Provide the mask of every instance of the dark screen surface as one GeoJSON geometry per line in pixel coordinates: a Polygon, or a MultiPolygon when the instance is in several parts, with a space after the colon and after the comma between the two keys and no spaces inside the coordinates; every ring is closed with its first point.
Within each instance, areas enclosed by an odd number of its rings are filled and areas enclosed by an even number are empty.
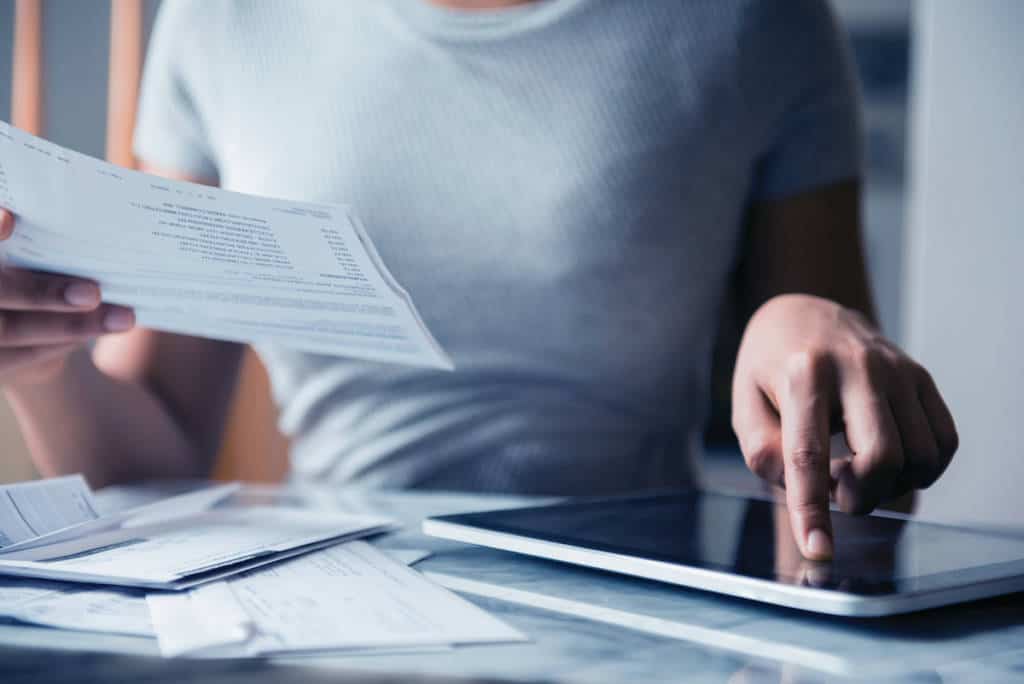
{"type": "Polygon", "coordinates": [[[439,520],[575,546],[765,579],[867,595],[925,591],[1005,576],[1024,574],[1024,537],[876,516],[854,516],[832,512],[836,551],[833,562],[819,563],[803,560],[791,536],[785,506],[774,502],[700,491],[585,501],[532,508],[448,516],[439,520]]]}

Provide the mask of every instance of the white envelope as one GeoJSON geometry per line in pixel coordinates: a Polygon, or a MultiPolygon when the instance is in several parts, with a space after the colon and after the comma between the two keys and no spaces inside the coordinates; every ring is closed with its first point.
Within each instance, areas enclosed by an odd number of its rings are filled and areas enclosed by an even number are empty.
{"type": "Polygon", "coordinates": [[[393,528],[393,522],[387,518],[268,507],[236,507],[201,511],[169,518],[164,514],[149,520],[128,517],[117,527],[48,544],[0,554],[0,574],[66,581],[157,589],[181,589],[220,579],[238,572],[340,542],[381,532],[393,528]]]}

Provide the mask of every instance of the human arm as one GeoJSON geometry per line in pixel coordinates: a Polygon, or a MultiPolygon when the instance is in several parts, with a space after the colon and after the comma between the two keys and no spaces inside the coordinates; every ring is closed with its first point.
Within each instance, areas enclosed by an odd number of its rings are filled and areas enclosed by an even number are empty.
{"type": "Polygon", "coordinates": [[[784,486],[792,524],[801,553],[810,558],[826,558],[832,554],[828,504],[831,495],[845,512],[869,512],[882,501],[931,484],[947,466],[958,444],[954,422],[929,374],[880,333],[875,325],[861,242],[858,182],[850,180],[780,199],[755,203],[751,208],[740,276],[741,299],[751,316],[740,346],[733,383],[733,425],[749,468],[767,481],[784,486]],[[828,445],[833,429],[844,431],[853,456],[831,461],[828,445]],[[827,537],[811,543],[810,531],[821,530],[827,537]]]}
{"type": "MultiPolygon", "coordinates": [[[[54,314],[31,310],[16,313],[23,328],[44,329],[47,333],[32,340],[39,359],[3,373],[3,352],[0,348],[0,379],[38,468],[44,476],[81,471],[94,486],[154,477],[196,477],[208,474],[217,449],[242,351],[241,345],[139,329],[108,336],[99,313],[81,312],[54,314]],[[82,344],[98,337],[91,351],[82,344]],[[71,340],[63,333],[67,330],[77,331],[71,340]]],[[[143,170],[192,181],[200,180],[150,167],[143,170]]],[[[38,276],[48,282],[61,282],[58,276],[38,276]]]]}

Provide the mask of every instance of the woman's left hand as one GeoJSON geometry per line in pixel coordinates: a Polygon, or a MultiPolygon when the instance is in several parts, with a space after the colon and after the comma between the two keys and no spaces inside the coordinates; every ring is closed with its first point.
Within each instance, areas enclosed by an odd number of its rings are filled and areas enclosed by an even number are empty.
{"type": "Polygon", "coordinates": [[[762,305],[748,323],[738,355],[733,384],[733,426],[749,469],[768,482],[784,486],[793,531],[801,552],[806,558],[822,560],[832,557],[833,545],[829,507],[831,497],[844,512],[868,513],[885,500],[933,483],[947,467],[959,443],[953,419],[930,374],[877,331],[863,315],[825,299],[807,295],[780,295],[762,305]],[[832,460],[828,449],[833,431],[844,431],[852,456],[832,460]]]}

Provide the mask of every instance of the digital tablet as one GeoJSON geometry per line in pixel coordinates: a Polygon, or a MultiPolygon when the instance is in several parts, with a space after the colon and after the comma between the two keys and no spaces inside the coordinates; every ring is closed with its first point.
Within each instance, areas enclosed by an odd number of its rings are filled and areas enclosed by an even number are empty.
{"type": "Polygon", "coordinates": [[[832,512],[836,557],[831,562],[811,562],[800,557],[789,529],[787,511],[781,503],[706,491],[691,490],[651,495],[583,500],[544,506],[436,517],[424,520],[423,531],[429,535],[821,613],[866,617],[901,613],[1024,590],[1024,535],[931,524],[892,514],[854,516],[832,512]]]}

